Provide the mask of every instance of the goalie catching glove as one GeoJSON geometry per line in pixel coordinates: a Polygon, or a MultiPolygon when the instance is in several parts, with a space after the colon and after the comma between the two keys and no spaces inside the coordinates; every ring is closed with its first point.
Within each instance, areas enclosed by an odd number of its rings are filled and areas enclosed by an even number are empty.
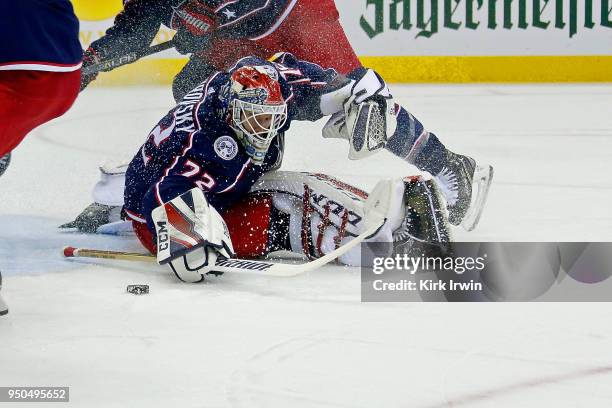
{"type": "Polygon", "coordinates": [[[157,262],[161,265],[167,264],[173,272],[181,281],[194,283],[203,281],[206,274],[213,272],[218,257],[230,258],[234,255],[234,251],[226,224],[218,212],[209,205],[202,191],[197,188],[193,189],[165,203],[153,210],[152,218],[155,225],[157,240],[157,262]]]}
{"type": "Polygon", "coordinates": [[[323,129],[323,136],[327,138],[341,138],[349,140],[349,159],[356,160],[366,157],[378,151],[386,146],[387,140],[396,132],[398,107],[395,103],[388,87],[382,78],[374,71],[369,69],[356,81],[352,81],[347,85],[322,97],[322,112],[328,110],[338,102],[339,98],[343,97],[342,109],[332,116],[323,129]]]}

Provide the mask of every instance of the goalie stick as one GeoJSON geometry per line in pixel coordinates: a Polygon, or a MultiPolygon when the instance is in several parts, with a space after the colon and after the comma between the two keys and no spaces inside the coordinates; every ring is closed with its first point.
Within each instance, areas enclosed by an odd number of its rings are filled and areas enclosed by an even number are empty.
{"type": "MultiPolygon", "coordinates": [[[[302,274],[318,268],[332,261],[341,256],[368,238],[376,234],[386,221],[386,219],[382,219],[374,223],[362,233],[349,242],[322,257],[312,261],[301,264],[286,264],[252,260],[236,259],[218,259],[215,265],[215,271],[227,273],[243,273],[263,275],[267,276],[290,277],[302,274]]],[[[156,257],[151,255],[116,251],[108,251],[92,249],[65,247],[62,254],[67,258],[80,257],[131,261],[152,262],[156,262],[156,257]]]]}
{"type": "Polygon", "coordinates": [[[140,51],[131,52],[125,55],[120,56],[102,61],[96,64],[87,67],[82,70],[82,75],[88,75],[103,71],[109,71],[115,68],[132,63],[141,58],[172,48],[174,45],[172,41],[166,41],[166,42],[152,46],[140,51]]]}

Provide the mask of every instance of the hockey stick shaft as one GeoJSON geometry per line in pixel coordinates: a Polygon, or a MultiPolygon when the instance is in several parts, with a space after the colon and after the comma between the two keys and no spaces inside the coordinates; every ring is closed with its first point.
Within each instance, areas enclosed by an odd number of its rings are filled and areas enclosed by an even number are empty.
{"type": "Polygon", "coordinates": [[[144,262],[156,262],[156,258],[151,255],[137,253],[114,251],[81,248],[77,248],[68,246],[63,249],[64,257],[71,258],[76,257],[93,258],[115,260],[135,261],[144,262]]]}
{"type": "Polygon", "coordinates": [[[82,75],[88,75],[103,71],[109,71],[118,67],[132,63],[141,58],[172,48],[174,45],[172,41],[166,41],[166,42],[152,46],[144,50],[131,52],[127,54],[106,60],[100,62],[82,69],[82,75]]]}
{"type": "MultiPolygon", "coordinates": [[[[215,271],[230,273],[238,273],[259,274],[269,276],[290,277],[308,272],[320,267],[332,261],[341,256],[362,242],[376,233],[384,225],[385,220],[381,220],[347,243],[339,247],[335,250],[315,260],[300,264],[285,264],[260,261],[236,259],[218,259],[215,265],[215,271]]],[[[64,256],[68,258],[79,257],[129,261],[150,262],[156,262],[156,258],[150,255],[126,252],[67,247],[63,251],[64,256]]]]}

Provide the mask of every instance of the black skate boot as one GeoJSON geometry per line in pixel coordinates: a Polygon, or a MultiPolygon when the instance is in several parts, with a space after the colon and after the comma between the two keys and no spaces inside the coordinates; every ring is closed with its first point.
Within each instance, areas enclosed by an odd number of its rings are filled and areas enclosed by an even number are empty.
{"type": "Polygon", "coordinates": [[[5,172],[8,167],[10,163],[11,158],[11,154],[10,152],[5,155],[1,157],[0,158],[0,177],[5,172]]]}
{"type": "MultiPolygon", "coordinates": [[[[0,316],[8,314],[8,307],[4,301],[3,300],[0,293],[0,316]]],[[[0,272],[0,291],[1,293],[2,285],[2,276],[0,272]]]]}
{"type": "Polygon", "coordinates": [[[493,168],[489,166],[477,166],[475,160],[469,157],[457,154],[447,150],[447,158],[445,167],[434,177],[439,186],[442,193],[445,197],[449,214],[449,221],[452,225],[461,226],[470,231],[475,228],[481,216],[493,176],[493,168]]]}
{"type": "Polygon", "coordinates": [[[401,225],[393,234],[394,244],[394,254],[406,254],[410,256],[421,256],[426,255],[430,256],[443,255],[450,251],[451,240],[445,207],[436,184],[433,180],[424,180],[421,176],[409,177],[404,180],[405,186],[404,197],[405,215],[401,225]]]}

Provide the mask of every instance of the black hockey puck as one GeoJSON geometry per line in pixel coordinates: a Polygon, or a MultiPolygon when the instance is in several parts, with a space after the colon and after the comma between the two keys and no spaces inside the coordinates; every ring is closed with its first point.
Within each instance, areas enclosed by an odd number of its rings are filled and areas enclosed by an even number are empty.
{"type": "Polygon", "coordinates": [[[149,286],[147,285],[141,284],[137,284],[135,285],[128,285],[127,288],[127,292],[135,295],[139,295],[148,294],[149,292],[149,286]]]}

